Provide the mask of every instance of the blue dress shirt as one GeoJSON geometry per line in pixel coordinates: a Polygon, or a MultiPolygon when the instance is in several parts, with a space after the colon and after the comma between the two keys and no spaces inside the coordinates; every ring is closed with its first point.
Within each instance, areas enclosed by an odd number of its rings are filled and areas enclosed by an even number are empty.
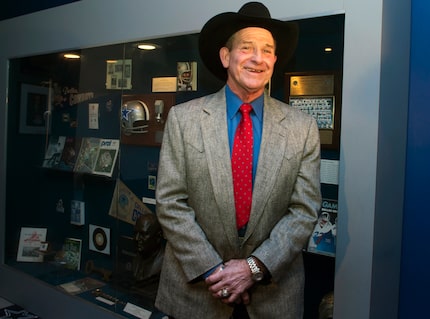
{"type": "MultiPolygon", "coordinates": [[[[253,131],[253,139],[254,143],[253,150],[253,180],[254,182],[257,167],[261,141],[263,121],[263,115],[264,93],[262,95],[250,103],[253,108],[251,115],[253,131]]],[[[227,123],[229,140],[230,148],[230,156],[232,153],[233,145],[236,129],[239,123],[241,118],[241,114],[239,110],[240,107],[243,103],[231,90],[227,85],[225,89],[227,109],[227,123]]]]}

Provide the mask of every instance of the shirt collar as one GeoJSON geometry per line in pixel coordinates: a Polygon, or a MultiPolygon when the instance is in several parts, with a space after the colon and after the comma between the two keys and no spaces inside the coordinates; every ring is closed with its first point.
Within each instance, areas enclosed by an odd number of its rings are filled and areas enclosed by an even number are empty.
{"type": "MultiPolygon", "coordinates": [[[[239,97],[232,92],[228,85],[226,85],[225,92],[226,95],[227,113],[228,118],[231,119],[235,116],[243,102],[241,101],[239,97]]],[[[254,113],[261,122],[262,120],[263,109],[264,99],[264,94],[263,94],[249,104],[251,104],[252,105],[254,113]]]]}

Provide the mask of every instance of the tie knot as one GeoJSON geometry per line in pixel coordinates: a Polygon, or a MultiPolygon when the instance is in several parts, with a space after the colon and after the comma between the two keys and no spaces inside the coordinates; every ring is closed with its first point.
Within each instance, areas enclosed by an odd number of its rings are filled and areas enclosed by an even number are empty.
{"type": "Polygon", "coordinates": [[[252,105],[247,103],[243,103],[240,107],[240,112],[243,114],[248,114],[250,113],[252,109],[252,105]]]}

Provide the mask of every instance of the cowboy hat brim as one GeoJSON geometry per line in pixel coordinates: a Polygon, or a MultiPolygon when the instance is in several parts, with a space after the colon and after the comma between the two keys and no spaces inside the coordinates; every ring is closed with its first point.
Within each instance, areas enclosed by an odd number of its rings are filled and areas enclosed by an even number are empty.
{"type": "Polygon", "coordinates": [[[219,53],[220,48],[224,47],[231,35],[240,30],[247,27],[260,27],[269,30],[274,38],[276,43],[277,67],[285,64],[293,56],[298,40],[298,24],[291,22],[287,22],[266,17],[258,17],[232,12],[225,12],[217,15],[210,19],[203,27],[199,36],[199,51],[203,62],[206,66],[215,76],[224,81],[227,79],[227,73],[220,60],[219,53]]]}

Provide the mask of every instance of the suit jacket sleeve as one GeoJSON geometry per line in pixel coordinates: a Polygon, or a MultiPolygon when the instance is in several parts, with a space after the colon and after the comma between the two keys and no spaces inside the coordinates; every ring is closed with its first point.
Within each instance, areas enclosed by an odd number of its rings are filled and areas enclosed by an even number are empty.
{"type": "MultiPolygon", "coordinates": [[[[276,101],[271,100],[275,105],[269,103],[264,112],[268,113],[273,107],[284,110],[285,115],[282,120],[270,124],[274,132],[278,125],[280,134],[277,138],[275,134],[270,134],[270,140],[277,139],[276,143],[278,147],[275,151],[263,150],[263,156],[271,151],[271,157],[278,159],[276,165],[273,161],[271,170],[276,169],[276,181],[271,186],[269,199],[260,199],[266,207],[261,210],[266,217],[262,217],[259,221],[268,221],[270,215],[282,214],[271,229],[269,235],[258,244],[252,253],[264,263],[270,272],[275,282],[280,278],[305,247],[309,237],[314,227],[321,204],[320,181],[320,145],[319,132],[316,122],[313,118],[276,101]],[[273,152],[283,152],[282,160],[278,154],[273,152]],[[284,210],[283,214],[279,209],[284,210]]],[[[271,143],[263,138],[264,148],[271,143]]],[[[256,187],[262,187],[258,179],[256,187]]],[[[259,233],[257,225],[255,233],[259,233]]]]}
{"type": "MultiPolygon", "coordinates": [[[[196,221],[196,214],[190,203],[190,190],[187,172],[191,164],[187,162],[186,149],[190,147],[184,140],[184,131],[188,123],[193,123],[198,120],[191,118],[186,118],[178,112],[178,108],[187,108],[183,105],[171,107],[165,127],[159,162],[156,197],[157,203],[157,215],[170,248],[170,252],[174,254],[176,260],[182,269],[188,281],[197,279],[215,265],[221,263],[222,259],[207,239],[205,233],[196,221]]],[[[184,112],[190,116],[198,116],[199,110],[184,112]]],[[[197,154],[201,153],[201,149],[192,149],[197,154]]],[[[194,101],[195,106],[200,104],[194,101]]],[[[201,176],[203,181],[206,176],[201,176]]]]}

